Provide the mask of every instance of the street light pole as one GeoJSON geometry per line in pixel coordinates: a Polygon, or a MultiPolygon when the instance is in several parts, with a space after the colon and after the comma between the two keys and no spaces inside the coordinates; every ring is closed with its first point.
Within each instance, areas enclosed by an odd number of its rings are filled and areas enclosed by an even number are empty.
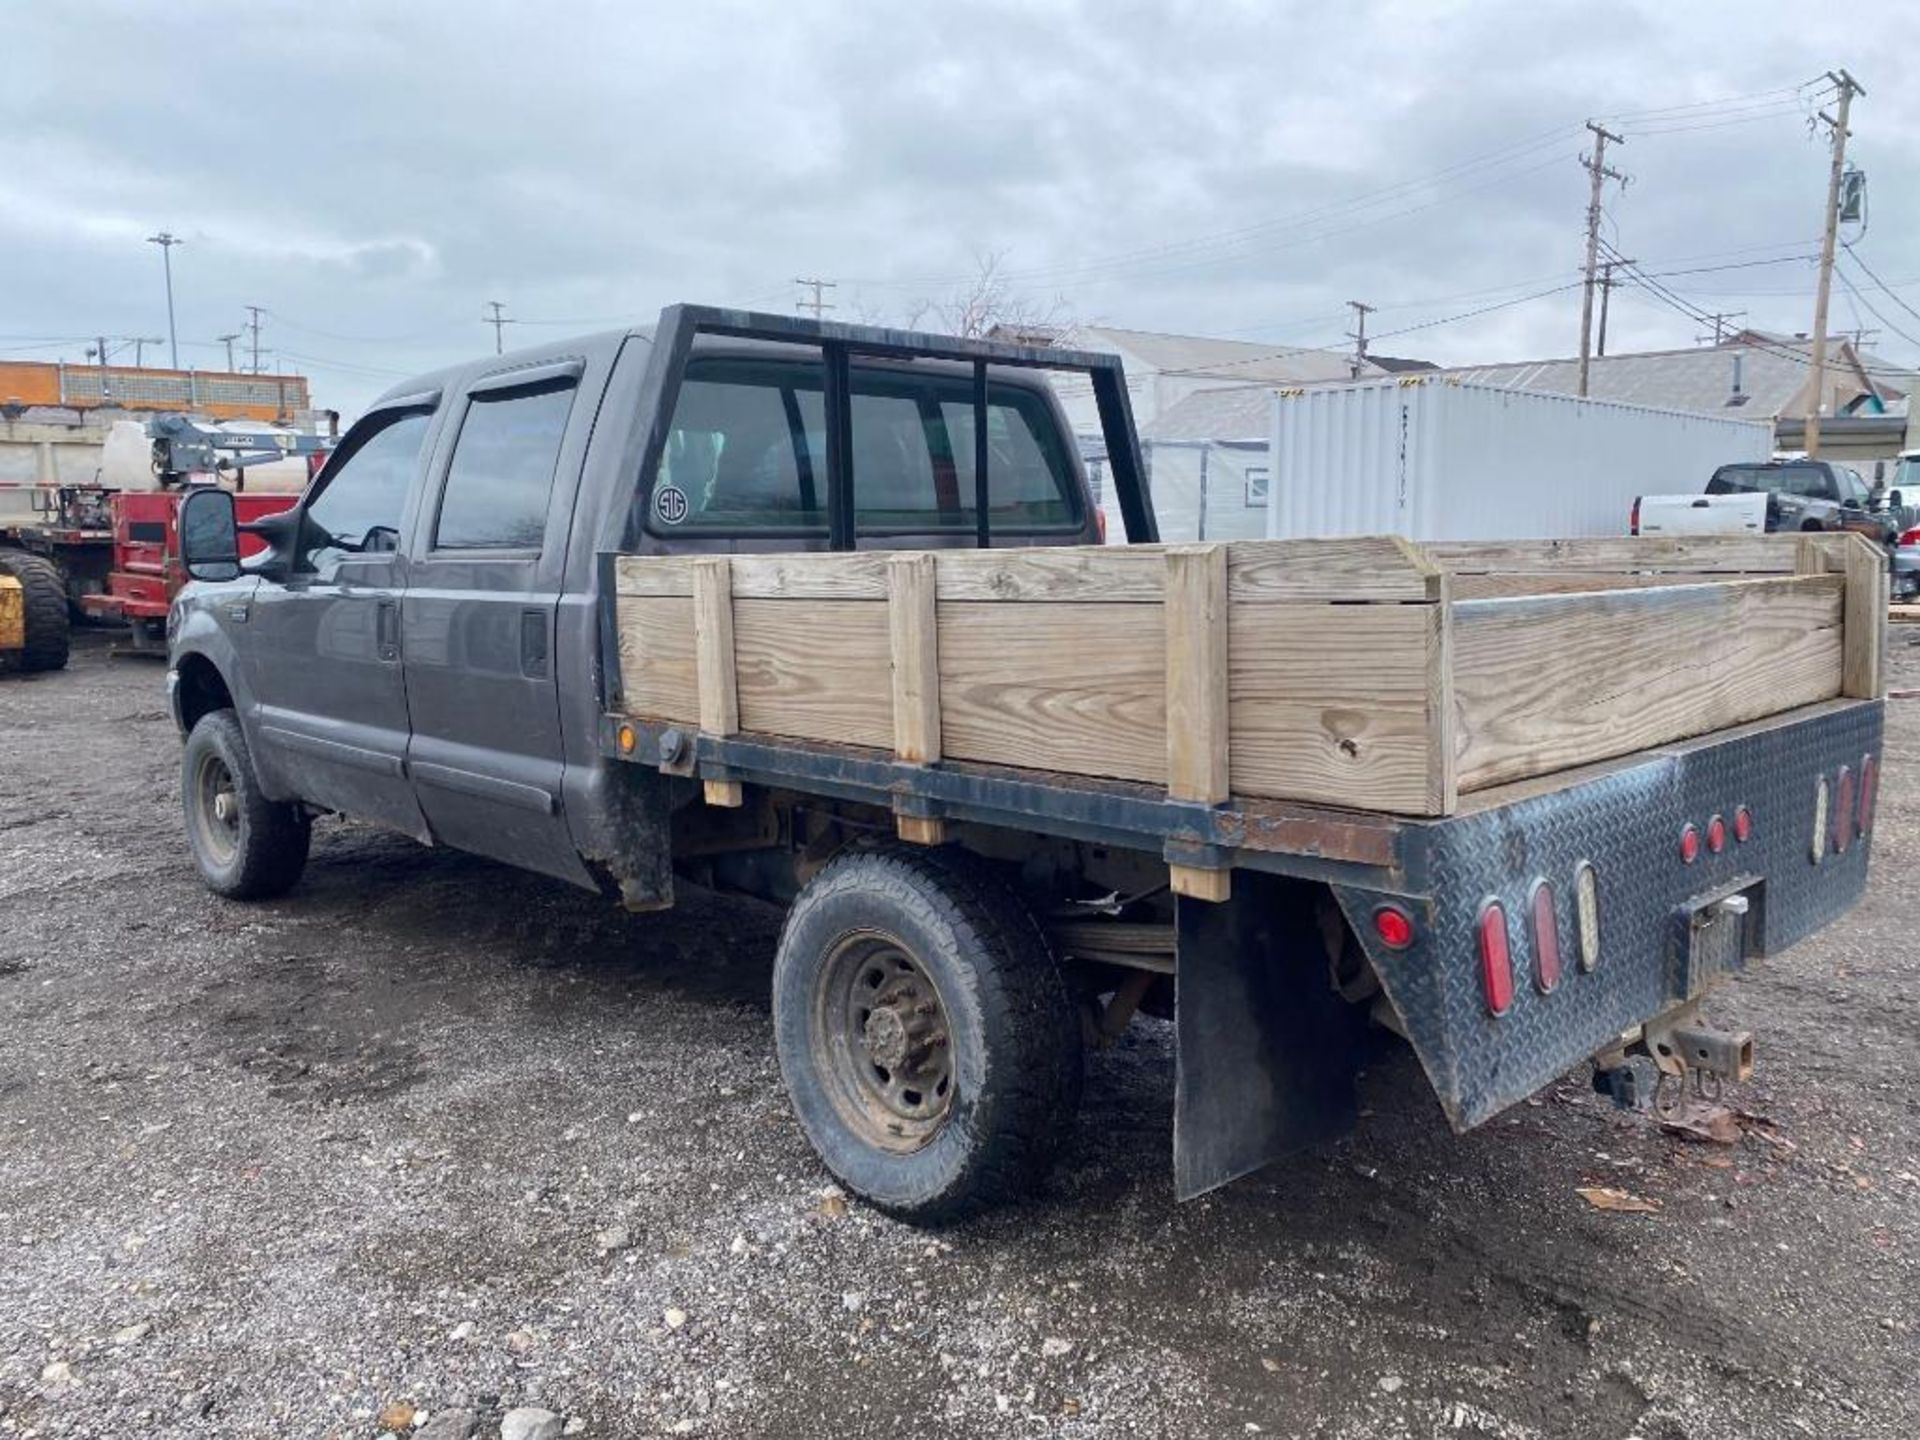
{"type": "Polygon", "coordinates": [[[170,259],[171,248],[185,242],[165,230],[153,236],[147,237],[148,243],[154,243],[162,247],[165,276],[169,333],[170,367],[179,370],[170,259]]]}

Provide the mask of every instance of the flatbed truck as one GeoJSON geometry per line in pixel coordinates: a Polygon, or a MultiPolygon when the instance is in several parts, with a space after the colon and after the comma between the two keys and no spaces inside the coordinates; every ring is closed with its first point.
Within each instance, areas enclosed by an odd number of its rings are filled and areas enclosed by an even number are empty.
{"type": "Polygon", "coordinates": [[[1885,554],[1849,534],[1416,545],[1395,537],[1162,546],[1115,357],[681,305],[657,325],[477,361],[395,387],[351,430],[296,508],[240,527],[223,491],[190,493],[179,515],[189,585],[169,614],[170,699],[182,732],[185,835],[207,884],[234,899],[266,899],[298,882],[315,814],[348,814],[658,910],[689,880],[788,905],[773,976],[774,1041],[798,1122],[837,1179],[889,1212],[932,1223],[1014,1196],[1044,1172],[1079,1099],[1083,1054],[1145,1011],[1174,1021],[1176,1191],[1190,1197],[1348,1128],[1370,1031],[1404,1037],[1453,1126],[1472,1128],[1583,1062],[1621,1100],[1747,1074],[1753,1041],[1710,1025],[1701,1005],[1712,984],[1839,917],[1865,886],[1881,757],[1885,554]],[[1042,371],[1093,390],[1127,545],[1104,546],[1077,449],[1042,371]],[[243,562],[241,528],[265,549],[243,562]]]}

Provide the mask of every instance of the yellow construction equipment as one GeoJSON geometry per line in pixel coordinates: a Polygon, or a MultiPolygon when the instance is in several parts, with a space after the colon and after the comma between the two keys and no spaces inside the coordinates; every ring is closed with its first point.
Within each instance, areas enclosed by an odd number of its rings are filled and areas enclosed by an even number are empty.
{"type": "Polygon", "coordinates": [[[69,650],[69,619],[64,581],[56,567],[43,557],[15,549],[0,549],[0,669],[30,672],[56,670],[66,666],[69,650]]]}

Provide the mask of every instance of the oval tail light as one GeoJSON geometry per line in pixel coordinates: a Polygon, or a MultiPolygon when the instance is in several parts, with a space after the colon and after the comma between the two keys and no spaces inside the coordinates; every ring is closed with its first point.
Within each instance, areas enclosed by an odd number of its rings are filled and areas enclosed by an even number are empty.
{"type": "Polygon", "coordinates": [[[1684,864],[1691,865],[1697,860],[1700,852],[1701,840],[1699,829],[1691,822],[1687,822],[1682,829],[1679,845],[1680,856],[1684,864]]]}
{"type": "Polygon", "coordinates": [[[1809,857],[1816,865],[1824,860],[1826,852],[1830,798],[1829,782],[1823,774],[1817,781],[1815,796],[1815,806],[1809,857]]]}
{"type": "Polygon", "coordinates": [[[1503,907],[1496,899],[1483,906],[1478,923],[1478,935],[1484,998],[1489,1014],[1497,1018],[1508,1012],[1513,1002],[1513,983],[1507,921],[1503,907]]]}
{"type": "Polygon", "coordinates": [[[1584,971],[1591,972],[1597,964],[1600,954],[1601,933],[1598,912],[1597,872],[1590,861],[1582,861],[1576,869],[1575,882],[1575,902],[1580,964],[1584,971]]]}
{"type": "Polygon", "coordinates": [[[1862,760],[1860,772],[1860,786],[1858,824],[1858,832],[1864,836],[1871,828],[1877,801],[1878,765],[1875,756],[1868,754],[1862,760]]]}
{"type": "Polygon", "coordinates": [[[1542,994],[1550,994],[1559,983],[1561,972],[1560,940],[1557,925],[1554,890],[1549,880],[1541,879],[1534,885],[1530,900],[1534,984],[1542,994]]]}
{"type": "Polygon", "coordinates": [[[1856,781],[1853,769],[1843,766],[1839,771],[1832,810],[1832,848],[1836,854],[1844,854],[1849,847],[1856,819],[1854,808],[1856,781]]]}

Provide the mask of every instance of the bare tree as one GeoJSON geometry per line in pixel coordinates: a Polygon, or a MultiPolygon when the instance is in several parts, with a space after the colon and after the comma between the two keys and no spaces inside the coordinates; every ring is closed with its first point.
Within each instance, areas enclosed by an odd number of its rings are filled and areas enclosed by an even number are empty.
{"type": "Polygon", "coordinates": [[[984,252],[976,255],[977,272],[966,285],[943,298],[922,299],[908,307],[903,321],[907,328],[927,328],[962,337],[977,338],[996,332],[1031,343],[1044,343],[1073,328],[1075,322],[1069,302],[1057,294],[1049,303],[1016,291],[1006,272],[1004,252],[984,252]]]}

